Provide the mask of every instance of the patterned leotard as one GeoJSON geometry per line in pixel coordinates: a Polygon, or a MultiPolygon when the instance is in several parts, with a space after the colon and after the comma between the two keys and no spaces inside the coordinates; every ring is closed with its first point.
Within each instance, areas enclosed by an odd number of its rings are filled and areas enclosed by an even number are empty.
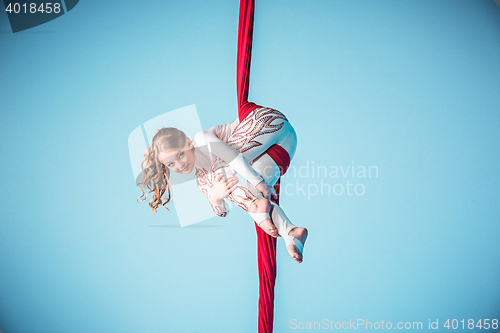
{"type": "MultiPolygon", "coordinates": [[[[213,155],[214,162],[208,167],[209,168],[200,166],[195,168],[195,173],[199,190],[208,198],[214,183],[217,178],[221,173],[226,177],[236,176],[237,173],[223,160],[213,155]]],[[[233,191],[227,198],[228,199],[236,204],[244,210],[248,212],[250,207],[251,202],[258,198],[258,197],[253,194],[240,182],[238,183],[233,191]]],[[[209,198],[209,201],[215,214],[222,217],[226,217],[228,210],[224,202],[221,206],[213,204],[209,198]]]]}
{"type": "MultiPolygon", "coordinates": [[[[218,206],[210,202],[209,196],[215,180],[222,172],[226,178],[240,174],[254,186],[263,180],[259,173],[252,167],[252,163],[259,159],[272,144],[280,144],[286,149],[290,156],[295,152],[296,140],[295,132],[283,113],[270,108],[262,107],[254,110],[247,115],[243,121],[236,120],[229,123],[213,127],[196,135],[193,140],[196,148],[216,145],[209,154],[205,148],[204,154],[198,151],[195,167],[195,173],[199,190],[208,198],[213,210],[218,216],[225,217],[228,211],[225,204],[218,206]],[[227,163],[224,159],[232,161],[227,163]]],[[[263,196],[258,193],[253,193],[248,189],[248,185],[238,182],[235,189],[227,198],[248,212],[252,201],[263,196]]]]}

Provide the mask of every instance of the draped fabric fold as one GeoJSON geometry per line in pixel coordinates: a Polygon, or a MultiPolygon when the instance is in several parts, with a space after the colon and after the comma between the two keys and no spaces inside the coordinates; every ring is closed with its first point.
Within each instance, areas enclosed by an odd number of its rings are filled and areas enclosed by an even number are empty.
{"type": "Polygon", "coordinates": [[[240,0],[239,24],[238,31],[237,58],[237,86],[238,112],[239,120],[241,121],[252,111],[260,106],[248,101],[250,69],[253,32],[254,10],[254,0],[240,0]]]}
{"type": "MultiPolygon", "coordinates": [[[[271,333],[273,329],[274,301],[274,289],[277,271],[276,262],[276,239],[268,235],[255,223],[258,242],[259,295],[259,308],[258,333],[271,333]]],[[[254,10],[254,0],[240,0],[237,55],[237,83],[238,115],[240,122],[252,111],[260,106],[248,101],[251,56],[253,32],[254,10]]],[[[271,157],[280,168],[282,176],[285,173],[290,163],[290,159],[288,153],[280,146],[274,145],[267,150],[267,154],[271,157]]],[[[276,192],[279,196],[280,178],[275,185],[276,192]]],[[[278,198],[275,203],[280,203],[278,198]]]]}

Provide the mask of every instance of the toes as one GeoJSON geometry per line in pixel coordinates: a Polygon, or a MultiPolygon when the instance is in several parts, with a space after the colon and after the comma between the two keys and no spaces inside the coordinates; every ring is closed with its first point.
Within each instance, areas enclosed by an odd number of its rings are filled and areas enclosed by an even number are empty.
{"type": "Polygon", "coordinates": [[[292,258],[293,259],[299,263],[301,263],[303,260],[303,258],[301,254],[299,253],[298,252],[296,247],[294,245],[293,249],[292,247],[288,248],[289,253],[292,258]]]}

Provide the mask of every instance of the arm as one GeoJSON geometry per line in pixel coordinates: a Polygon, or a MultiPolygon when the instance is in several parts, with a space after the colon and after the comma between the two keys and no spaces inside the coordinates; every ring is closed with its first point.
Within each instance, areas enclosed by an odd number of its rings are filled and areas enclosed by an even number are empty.
{"type": "Polygon", "coordinates": [[[220,217],[226,217],[228,213],[228,210],[224,200],[220,200],[220,202],[216,203],[212,203],[212,200],[211,202],[210,197],[207,197],[210,204],[215,214],[219,216],[220,217]]]}
{"type": "Polygon", "coordinates": [[[226,217],[228,212],[228,210],[224,200],[220,199],[221,200],[215,199],[216,200],[211,199],[212,190],[213,189],[207,186],[201,186],[198,183],[198,187],[201,193],[203,193],[207,198],[215,214],[221,217],[226,217]]]}
{"type": "Polygon", "coordinates": [[[263,179],[240,153],[233,148],[227,143],[219,138],[216,134],[216,126],[196,134],[193,139],[194,145],[199,149],[208,151],[227,162],[233,169],[249,181],[252,185],[256,186],[263,181],[263,179]]]}
{"type": "Polygon", "coordinates": [[[215,214],[221,217],[227,217],[228,210],[224,198],[225,198],[234,191],[238,182],[238,177],[230,177],[224,180],[224,175],[221,173],[214,179],[213,183],[204,183],[209,186],[200,186],[200,183],[197,184],[200,190],[207,198],[215,214]]]}

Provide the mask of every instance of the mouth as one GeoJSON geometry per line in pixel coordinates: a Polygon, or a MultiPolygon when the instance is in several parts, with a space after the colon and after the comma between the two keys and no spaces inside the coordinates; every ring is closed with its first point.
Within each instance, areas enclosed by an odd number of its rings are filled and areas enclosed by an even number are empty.
{"type": "Polygon", "coordinates": [[[186,172],[188,170],[189,164],[187,164],[185,168],[181,169],[180,172],[186,172]]]}

